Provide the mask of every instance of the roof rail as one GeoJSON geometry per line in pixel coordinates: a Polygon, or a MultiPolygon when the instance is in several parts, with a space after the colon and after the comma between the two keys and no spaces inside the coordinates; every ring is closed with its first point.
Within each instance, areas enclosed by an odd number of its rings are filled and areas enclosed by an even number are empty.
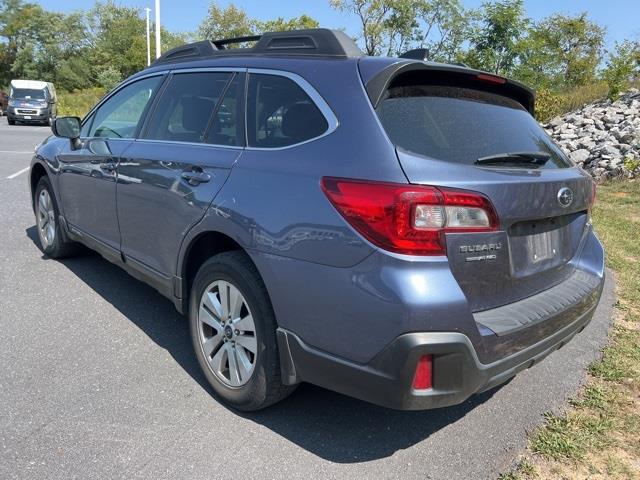
{"type": "Polygon", "coordinates": [[[227,49],[226,45],[233,44],[238,44],[248,42],[255,42],[260,41],[261,35],[249,35],[251,36],[246,36],[217,40],[215,40],[212,42],[217,48],[219,50],[227,49]]]}
{"type": "Polygon", "coordinates": [[[364,55],[352,39],[342,31],[320,28],[316,29],[296,30],[280,32],[268,32],[261,35],[248,36],[210,41],[206,40],[180,46],[168,51],[156,60],[152,65],[217,56],[230,55],[285,55],[320,56],[341,58],[354,57],[360,57],[364,55]],[[256,42],[253,46],[244,48],[228,48],[227,45],[245,43],[248,42],[256,42]]]}

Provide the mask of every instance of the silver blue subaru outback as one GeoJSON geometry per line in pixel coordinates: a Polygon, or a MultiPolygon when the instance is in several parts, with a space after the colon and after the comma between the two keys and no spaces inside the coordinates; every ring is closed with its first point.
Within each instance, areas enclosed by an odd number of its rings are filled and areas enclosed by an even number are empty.
{"type": "Polygon", "coordinates": [[[534,120],[534,92],[515,81],[465,67],[424,61],[423,51],[412,51],[398,58],[369,58],[342,32],[316,29],[189,44],[167,52],[148,68],[121,83],[83,118],[56,118],[52,136],[39,147],[31,165],[30,185],[41,246],[47,256],[58,258],[72,254],[81,242],[172,300],[178,310],[188,316],[196,358],[218,398],[241,411],[258,410],[281,400],[304,381],[391,408],[424,409],[453,405],[504,382],[568,342],[589,323],[601,295],[604,276],[603,249],[593,231],[590,214],[596,191],[590,176],[573,164],[534,120]]]}

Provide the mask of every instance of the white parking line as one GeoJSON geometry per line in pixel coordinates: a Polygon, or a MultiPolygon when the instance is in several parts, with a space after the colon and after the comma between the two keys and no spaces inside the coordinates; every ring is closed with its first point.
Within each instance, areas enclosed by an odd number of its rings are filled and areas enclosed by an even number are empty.
{"type": "Polygon", "coordinates": [[[8,151],[0,150],[0,153],[17,154],[33,154],[33,151],[8,151]]]}
{"type": "Polygon", "coordinates": [[[26,172],[31,168],[29,167],[27,167],[13,174],[5,178],[9,179],[12,179],[26,172]]]}

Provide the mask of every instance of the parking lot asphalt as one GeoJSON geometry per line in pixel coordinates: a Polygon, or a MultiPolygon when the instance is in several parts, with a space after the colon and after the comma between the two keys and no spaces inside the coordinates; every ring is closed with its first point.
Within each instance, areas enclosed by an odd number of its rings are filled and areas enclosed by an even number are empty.
{"type": "Polygon", "coordinates": [[[28,167],[35,145],[51,132],[47,127],[8,126],[5,117],[0,118],[0,479],[72,479],[139,478],[168,479],[309,478],[494,479],[514,462],[526,443],[526,433],[542,423],[544,411],[560,411],[585,380],[585,367],[594,360],[605,341],[614,303],[612,274],[608,277],[603,298],[592,323],[569,344],[501,388],[473,397],[460,406],[424,412],[395,412],[305,384],[284,402],[259,413],[240,414],[224,407],[213,398],[192,352],[187,324],[168,300],[92,252],[63,262],[46,259],[39,250],[27,185],[28,167]]]}

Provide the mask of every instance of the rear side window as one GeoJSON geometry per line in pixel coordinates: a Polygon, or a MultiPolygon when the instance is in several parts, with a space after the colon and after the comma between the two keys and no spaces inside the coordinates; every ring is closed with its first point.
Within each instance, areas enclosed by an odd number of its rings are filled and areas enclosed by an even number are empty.
{"type": "Polygon", "coordinates": [[[158,101],[143,137],[147,139],[196,143],[204,142],[206,134],[211,125],[214,113],[229,81],[234,74],[229,72],[195,72],[191,73],[180,73],[174,74],[158,101]]]}
{"type": "Polygon", "coordinates": [[[326,132],[328,128],[328,122],[320,110],[302,88],[290,79],[282,76],[262,74],[250,74],[247,101],[247,130],[249,147],[274,148],[289,146],[309,140],[319,136],[326,132]]]}
{"type": "Polygon", "coordinates": [[[378,107],[377,113],[391,141],[400,148],[430,158],[464,164],[473,164],[478,158],[512,152],[541,152],[549,155],[549,159],[541,168],[561,168],[571,166],[561,151],[528,112],[515,100],[492,93],[467,88],[436,85],[410,85],[390,88],[378,107]]]}

